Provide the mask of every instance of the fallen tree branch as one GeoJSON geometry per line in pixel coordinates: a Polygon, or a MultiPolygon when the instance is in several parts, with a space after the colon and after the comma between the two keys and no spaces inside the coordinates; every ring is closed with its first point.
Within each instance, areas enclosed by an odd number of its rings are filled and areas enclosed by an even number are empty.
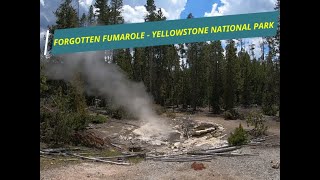
{"type": "Polygon", "coordinates": [[[58,153],[62,152],[71,151],[82,150],[79,148],[59,148],[51,149],[53,148],[49,148],[47,149],[41,149],[40,151],[44,152],[53,153],[58,153]]]}
{"type": "Polygon", "coordinates": [[[145,157],[145,154],[130,154],[126,155],[118,156],[102,157],[95,157],[98,159],[109,159],[122,158],[137,157],[145,157]]]}
{"type": "Polygon", "coordinates": [[[76,161],[80,159],[59,159],[57,160],[66,161],[76,161]]]}
{"type": "Polygon", "coordinates": [[[111,161],[104,160],[90,157],[87,157],[71,153],[67,153],[70,155],[84,159],[92,160],[95,161],[107,163],[119,165],[130,165],[130,163],[123,163],[111,161]]]}
{"type": "Polygon", "coordinates": [[[191,154],[198,155],[212,153],[221,153],[226,152],[233,151],[242,147],[234,146],[230,146],[232,147],[226,147],[213,149],[207,150],[202,150],[193,152],[189,152],[186,154],[191,154]]]}
{"type": "Polygon", "coordinates": [[[168,158],[150,158],[148,159],[156,161],[171,162],[185,162],[200,161],[210,161],[215,157],[213,156],[207,156],[203,157],[184,157],[168,158]]]}
{"type": "Polygon", "coordinates": [[[46,158],[49,159],[55,160],[55,158],[46,156],[41,154],[40,153],[40,157],[46,158]]]}
{"type": "Polygon", "coordinates": [[[44,105],[40,105],[51,112],[53,112],[53,110],[44,105]]]}
{"type": "Polygon", "coordinates": [[[223,146],[214,148],[203,149],[202,151],[213,150],[222,149],[231,147],[235,147],[234,146],[226,145],[227,146],[223,146]]]}
{"type": "MultiPolygon", "coordinates": [[[[235,156],[258,156],[258,154],[247,154],[233,153],[213,153],[213,155],[222,156],[230,157],[235,156]]],[[[210,153],[209,154],[210,156],[210,153]]]]}
{"type": "Polygon", "coordinates": [[[116,144],[110,143],[111,145],[117,148],[122,149],[123,149],[121,146],[116,144]]]}

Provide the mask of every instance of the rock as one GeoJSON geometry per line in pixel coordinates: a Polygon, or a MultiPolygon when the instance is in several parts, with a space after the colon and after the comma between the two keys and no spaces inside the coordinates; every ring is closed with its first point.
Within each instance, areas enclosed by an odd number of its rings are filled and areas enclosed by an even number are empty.
{"type": "Polygon", "coordinates": [[[179,149],[173,149],[173,152],[175,152],[179,151],[179,149]]]}
{"type": "Polygon", "coordinates": [[[204,164],[202,163],[198,163],[194,162],[191,166],[191,168],[193,168],[195,170],[200,170],[205,169],[204,164]]]}
{"type": "Polygon", "coordinates": [[[272,166],[272,168],[277,169],[279,169],[280,165],[280,162],[275,162],[272,166]]]}
{"type": "Polygon", "coordinates": [[[171,132],[168,137],[168,141],[171,142],[176,142],[180,140],[181,134],[178,132],[171,132]]]}
{"type": "Polygon", "coordinates": [[[176,142],[175,144],[174,142],[174,146],[178,148],[181,144],[180,142],[176,142]]]}
{"type": "Polygon", "coordinates": [[[153,145],[159,146],[163,143],[159,140],[153,140],[155,141],[151,141],[152,146],[153,145]]]}

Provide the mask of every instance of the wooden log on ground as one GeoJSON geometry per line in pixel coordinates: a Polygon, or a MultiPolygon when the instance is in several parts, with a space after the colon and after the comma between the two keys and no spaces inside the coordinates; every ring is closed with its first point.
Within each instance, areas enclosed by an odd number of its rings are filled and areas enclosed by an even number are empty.
{"type": "Polygon", "coordinates": [[[121,146],[113,143],[110,143],[111,145],[117,148],[122,149],[123,149],[121,146]]]}
{"type": "Polygon", "coordinates": [[[62,152],[71,151],[82,150],[79,148],[49,148],[47,149],[40,149],[40,151],[50,153],[58,153],[62,152]]]}
{"type": "Polygon", "coordinates": [[[111,161],[99,159],[91,157],[87,157],[75,154],[70,153],[69,155],[70,155],[84,159],[92,160],[95,161],[107,163],[119,165],[130,165],[130,163],[123,163],[111,161]]]}
{"type": "Polygon", "coordinates": [[[171,162],[185,162],[200,161],[210,161],[215,157],[213,156],[209,157],[200,157],[184,158],[159,158],[149,159],[152,160],[156,161],[171,162]]]}
{"type": "Polygon", "coordinates": [[[204,151],[206,152],[215,153],[219,153],[233,151],[240,148],[241,147],[234,146],[230,147],[222,148],[210,150],[204,151]]]}
{"type": "Polygon", "coordinates": [[[233,151],[240,148],[241,147],[235,146],[230,146],[232,147],[220,148],[214,149],[201,151],[189,152],[187,153],[189,154],[193,154],[197,155],[197,154],[201,155],[202,154],[215,153],[219,153],[233,151]]]}
{"type": "Polygon", "coordinates": [[[200,130],[199,130],[191,132],[191,135],[194,136],[199,136],[212,132],[216,130],[216,128],[215,127],[211,127],[206,129],[200,130]]]}
{"type": "Polygon", "coordinates": [[[130,154],[126,155],[118,156],[102,157],[95,157],[98,159],[110,159],[123,158],[136,157],[140,157],[144,158],[145,156],[145,154],[130,154]]]}

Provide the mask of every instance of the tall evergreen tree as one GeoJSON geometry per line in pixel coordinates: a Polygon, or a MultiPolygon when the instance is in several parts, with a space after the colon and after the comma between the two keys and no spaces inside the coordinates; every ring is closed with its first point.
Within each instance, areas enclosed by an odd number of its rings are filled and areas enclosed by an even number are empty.
{"type": "Polygon", "coordinates": [[[117,57],[117,59],[116,64],[126,73],[128,78],[132,79],[132,56],[129,48],[125,49],[122,49],[118,50],[116,55],[117,57]]]}
{"type": "Polygon", "coordinates": [[[88,26],[90,26],[94,25],[95,21],[95,14],[93,9],[93,5],[90,5],[88,14],[87,18],[87,22],[88,26]]]}
{"type": "Polygon", "coordinates": [[[252,74],[251,69],[252,69],[250,60],[250,56],[248,52],[242,51],[240,52],[239,53],[239,59],[241,62],[241,79],[242,83],[241,94],[241,104],[242,104],[246,107],[247,107],[251,104],[252,100],[252,78],[252,74]]]}
{"type": "Polygon", "coordinates": [[[209,101],[212,108],[212,112],[215,113],[219,113],[221,109],[223,96],[223,61],[224,57],[223,52],[224,51],[221,44],[221,41],[213,41],[209,46],[209,60],[210,64],[209,77],[209,85],[210,89],[209,96],[209,101]]]}
{"type": "Polygon", "coordinates": [[[146,71],[147,71],[146,66],[146,60],[145,55],[144,48],[134,48],[133,66],[133,80],[138,81],[143,81],[146,85],[145,77],[147,76],[146,71]]]}
{"type": "Polygon", "coordinates": [[[156,9],[155,3],[154,0],[147,0],[146,5],[145,6],[147,11],[150,13],[154,12],[156,9]]]}
{"type": "Polygon", "coordinates": [[[181,65],[180,64],[181,69],[180,80],[180,94],[179,101],[182,106],[183,109],[186,109],[190,101],[190,90],[189,86],[190,86],[189,74],[189,70],[187,66],[186,57],[187,57],[185,48],[185,44],[179,44],[179,50],[181,65]]]}
{"type": "MultiPolygon", "coordinates": [[[[155,59],[154,58],[155,52],[155,48],[153,47],[146,47],[144,52],[145,52],[147,60],[146,65],[148,69],[148,74],[145,79],[147,88],[150,93],[153,94],[153,89],[154,73],[154,63],[155,59]]],[[[155,14],[156,7],[154,1],[155,0],[147,0],[146,4],[145,6],[148,13],[145,18],[146,23],[147,22],[154,21],[156,20],[156,12],[155,14]]]]}
{"type": "Polygon", "coordinates": [[[97,12],[98,16],[97,14],[97,21],[98,25],[109,25],[110,23],[110,9],[108,5],[108,0],[96,0],[95,5],[94,3],[95,8],[97,8],[96,12],[97,12]]]}
{"type": "MultiPolygon", "coordinates": [[[[265,86],[263,94],[263,100],[262,104],[263,110],[266,115],[275,115],[277,110],[275,106],[276,106],[276,93],[275,78],[274,63],[272,59],[273,57],[273,52],[270,50],[267,57],[266,70],[265,86]]],[[[272,42],[269,42],[269,48],[271,49],[271,47],[270,47],[272,42]]]]}
{"type": "Polygon", "coordinates": [[[87,18],[85,13],[83,13],[81,18],[80,21],[80,27],[83,27],[87,26],[87,18]]]}
{"type": "Polygon", "coordinates": [[[120,24],[124,23],[124,20],[122,16],[121,15],[121,9],[123,5],[123,1],[121,0],[111,0],[110,11],[110,23],[113,24],[120,24]]]}
{"type": "MultiPolygon", "coordinates": [[[[205,53],[204,51],[205,43],[201,42],[197,43],[188,43],[187,45],[188,49],[187,54],[187,62],[190,69],[190,85],[191,105],[194,111],[197,110],[197,106],[202,106],[206,96],[207,92],[206,87],[205,89],[206,79],[206,71],[207,63],[205,60],[205,53]]],[[[193,16],[191,13],[186,17],[189,18],[193,18],[193,16]]]]}
{"type": "Polygon", "coordinates": [[[235,95],[236,84],[235,79],[236,74],[235,67],[235,62],[237,58],[236,54],[236,50],[235,43],[233,40],[229,40],[227,45],[226,48],[226,64],[225,68],[224,87],[224,102],[225,110],[229,110],[233,108],[234,107],[235,95]]]}
{"type": "Polygon", "coordinates": [[[58,9],[54,12],[54,14],[56,17],[56,24],[48,27],[50,33],[48,41],[48,49],[46,50],[50,51],[52,47],[54,30],[57,29],[74,28],[79,26],[78,19],[77,11],[76,10],[72,5],[72,0],[63,0],[63,2],[59,5],[58,9]]]}

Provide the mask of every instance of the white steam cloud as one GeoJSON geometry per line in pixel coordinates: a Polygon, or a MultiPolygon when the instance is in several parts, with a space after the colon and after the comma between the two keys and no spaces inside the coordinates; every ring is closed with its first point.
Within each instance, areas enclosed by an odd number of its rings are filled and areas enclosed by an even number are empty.
{"type": "Polygon", "coordinates": [[[89,95],[101,96],[112,100],[115,105],[124,107],[127,111],[137,117],[143,123],[145,128],[140,130],[140,135],[149,136],[147,137],[162,135],[167,133],[169,129],[154,112],[152,108],[152,98],[147,94],[143,83],[139,83],[128,80],[128,79],[117,65],[105,63],[101,52],[93,52],[87,53],[80,53],[69,55],[65,55],[62,57],[63,63],[52,64],[52,62],[46,66],[46,75],[51,79],[70,81],[76,72],[80,72],[85,79],[87,84],[86,91],[89,95]]]}

